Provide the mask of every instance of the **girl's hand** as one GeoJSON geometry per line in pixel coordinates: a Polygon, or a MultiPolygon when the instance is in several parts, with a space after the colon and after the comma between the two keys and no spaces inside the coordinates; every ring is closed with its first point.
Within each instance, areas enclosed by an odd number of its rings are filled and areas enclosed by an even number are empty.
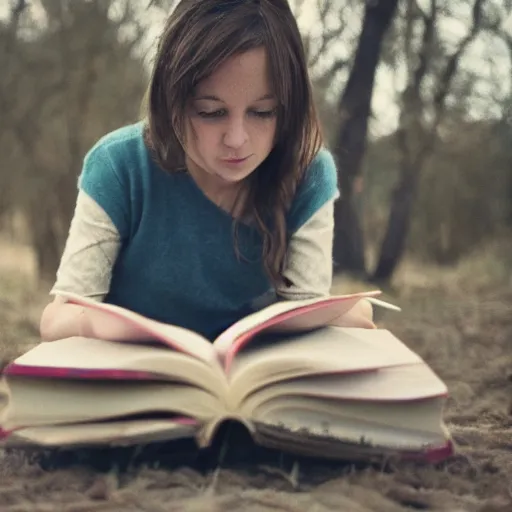
{"type": "Polygon", "coordinates": [[[131,322],[112,314],[68,302],[61,297],[57,296],[54,301],[47,305],[41,317],[40,328],[41,337],[43,341],[52,341],[77,336],[115,341],[144,341],[153,339],[151,335],[131,322]]]}
{"type": "Polygon", "coordinates": [[[343,327],[354,327],[375,329],[376,326],[373,320],[373,306],[367,299],[361,299],[349,311],[344,313],[330,322],[328,324],[343,327]]]}
{"type": "Polygon", "coordinates": [[[302,315],[294,316],[286,320],[280,322],[266,329],[271,332],[298,332],[305,331],[329,325],[334,326],[346,327],[367,328],[375,329],[376,326],[373,321],[373,306],[367,299],[360,299],[352,307],[348,309],[346,304],[334,304],[302,315]]]}
{"type": "Polygon", "coordinates": [[[145,341],[153,338],[144,330],[122,318],[119,318],[112,314],[83,307],[81,309],[78,324],[79,332],[79,336],[98,339],[114,341],[145,341]]]}

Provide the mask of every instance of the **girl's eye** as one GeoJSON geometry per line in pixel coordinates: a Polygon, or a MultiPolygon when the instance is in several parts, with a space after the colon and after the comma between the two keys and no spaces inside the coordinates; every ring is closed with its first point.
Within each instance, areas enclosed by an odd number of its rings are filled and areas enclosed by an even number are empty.
{"type": "MultiPolygon", "coordinates": [[[[224,109],[219,109],[219,110],[208,112],[210,111],[199,111],[198,114],[201,118],[208,119],[215,119],[227,116],[227,111],[224,109]]],[[[264,119],[274,118],[277,112],[277,109],[273,109],[271,110],[266,110],[258,111],[260,110],[251,111],[250,114],[259,118],[264,119]]]]}
{"type": "Polygon", "coordinates": [[[203,118],[209,119],[221,117],[226,114],[224,110],[218,110],[216,111],[210,112],[206,112],[204,111],[198,112],[198,115],[203,118]]]}
{"type": "Polygon", "coordinates": [[[271,109],[273,110],[263,111],[254,111],[253,114],[258,117],[265,119],[271,118],[275,116],[277,112],[277,109],[271,109]]]}

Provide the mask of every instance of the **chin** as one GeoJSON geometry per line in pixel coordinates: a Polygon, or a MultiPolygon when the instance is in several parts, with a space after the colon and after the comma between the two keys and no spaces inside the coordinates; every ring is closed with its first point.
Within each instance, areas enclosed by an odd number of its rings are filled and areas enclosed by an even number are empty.
{"type": "Polygon", "coordinates": [[[222,173],[215,173],[216,177],[221,180],[225,183],[235,184],[240,182],[242,181],[249,176],[250,173],[236,173],[232,174],[222,173]]]}
{"type": "Polygon", "coordinates": [[[248,170],[232,170],[220,169],[214,173],[218,178],[227,183],[237,183],[242,181],[254,172],[255,169],[250,168],[252,169],[248,170]]]}

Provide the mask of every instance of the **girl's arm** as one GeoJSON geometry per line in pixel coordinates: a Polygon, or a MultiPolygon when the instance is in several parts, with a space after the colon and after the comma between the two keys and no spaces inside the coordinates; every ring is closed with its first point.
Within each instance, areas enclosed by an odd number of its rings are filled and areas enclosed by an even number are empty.
{"type": "Polygon", "coordinates": [[[40,320],[40,335],[45,342],[75,336],[95,337],[107,339],[136,339],[138,333],[126,328],[121,322],[117,322],[109,316],[105,316],[102,312],[87,310],[80,306],[68,303],[59,296],[59,291],[69,291],[102,301],[108,292],[113,268],[121,245],[121,239],[117,230],[106,213],[95,201],[81,190],[78,195],[74,216],[70,228],[65,248],[57,274],[57,280],[51,292],[55,297],[53,301],[45,307],[40,320]]]}
{"type": "MultiPolygon", "coordinates": [[[[291,286],[282,286],[278,291],[278,296],[283,299],[288,300],[306,299],[329,296],[332,284],[332,256],[334,225],[334,200],[330,200],[321,208],[300,228],[293,235],[290,241],[284,275],[291,286]]],[[[307,318],[293,318],[275,328],[281,331],[288,330],[305,330],[326,325],[334,325],[346,327],[376,328],[373,319],[373,305],[363,298],[347,311],[341,303],[338,311],[332,307],[322,309],[307,315],[307,318]]]]}
{"type": "Polygon", "coordinates": [[[115,341],[139,341],[147,337],[147,333],[129,325],[113,316],[78,305],[65,302],[63,298],[56,296],[53,302],[47,305],[42,314],[40,325],[40,331],[43,341],[52,341],[77,336],[115,341]]]}
{"type": "Polygon", "coordinates": [[[40,334],[43,341],[49,341],[81,335],[85,331],[84,312],[84,308],[70,304],[66,304],[64,300],[57,296],[54,300],[44,308],[40,322],[40,334]]]}

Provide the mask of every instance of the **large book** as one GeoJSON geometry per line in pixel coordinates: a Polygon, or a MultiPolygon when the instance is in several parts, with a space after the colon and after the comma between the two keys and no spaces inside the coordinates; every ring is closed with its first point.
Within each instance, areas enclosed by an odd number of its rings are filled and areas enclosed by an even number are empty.
{"type": "Polygon", "coordinates": [[[377,291],[354,294],[307,300],[278,302],[246,317],[232,325],[212,342],[189,330],[161,323],[119,307],[68,294],[68,301],[103,312],[105,322],[115,322],[138,333],[136,342],[75,337],[39,344],[6,366],[0,380],[0,446],[78,447],[135,445],[194,437],[199,449],[210,446],[224,421],[238,421],[247,427],[256,444],[309,456],[355,460],[394,456],[439,461],[453,454],[453,443],[442,417],[448,389],[422,358],[388,330],[331,326],[328,320],[350,310],[361,298],[376,302],[377,291]]]}

